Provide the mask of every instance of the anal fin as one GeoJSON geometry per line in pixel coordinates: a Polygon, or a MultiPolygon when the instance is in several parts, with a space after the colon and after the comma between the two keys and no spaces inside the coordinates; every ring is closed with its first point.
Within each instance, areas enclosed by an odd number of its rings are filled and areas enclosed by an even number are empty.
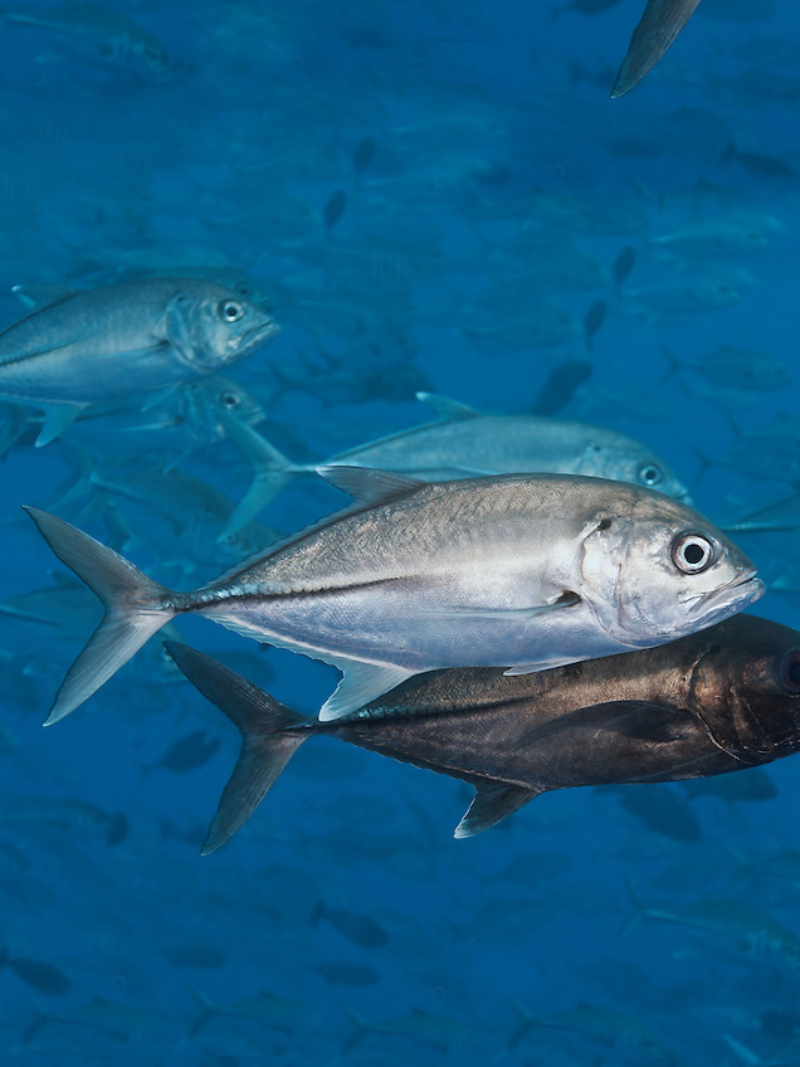
{"type": "Polygon", "coordinates": [[[86,405],[65,403],[49,405],[45,408],[45,417],[44,422],[35,442],[35,447],[42,447],[52,442],[84,411],[86,405]]]}
{"type": "Polygon", "coordinates": [[[496,825],[546,790],[537,786],[523,787],[501,782],[487,782],[476,785],[476,793],[467,811],[456,828],[453,836],[458,839],[474,836],[496,825]]]}
{"type": "Polygon", "coordinates": [[[353,661],[348,660],[346,664],[339,662],[333,664],[342,670],[344,675],[335,691],[322,707],[319,714],[319,720],[323,722],[337,720],[358,710],[397,686],[418,672],[389,664],[378,664],[353,661]]]}

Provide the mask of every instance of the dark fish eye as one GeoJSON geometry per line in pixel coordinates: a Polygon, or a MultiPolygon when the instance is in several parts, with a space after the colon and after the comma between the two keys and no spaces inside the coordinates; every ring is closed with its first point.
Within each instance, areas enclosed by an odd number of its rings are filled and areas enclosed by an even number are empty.
{"type": "Polygon", "coordinates": [[[227,300],[220,303],[219,308],[219,313],[224,322],[233,323],[238,321],[244,316],[244,307],[239,303],[232,300],[227,300]]]}
{"type": "Polygon", "coordinates": [[[220,395],[220,402],[223,407],[227,409],[231,409],[239,405],[240,399],[233,391],[226,391],[220,395]]]}
{"type": "Polygon", "coordinates": [[[639,469],[638,476],[641,483],[648,487],[652,487],[659,484],[662,479],[662,472],[656,464],[650,463],[645,463],[639,469]]]}
{"type": "Polygon", "coordinates": [[[800,693],[800,650],[795,649],[786,653],[781,660],[778,669],[779,680],[784,688],[788,691],[794,693],[800,693]]]}
{"type": "Polygon", "coordinates": [[[678,569],[688,574],[695,574],[703,572],[713,563],[715,555],[714,546],[710,540],[704,536],[696,533],[682,533],[672,543],[672,559],[678,569]]]}

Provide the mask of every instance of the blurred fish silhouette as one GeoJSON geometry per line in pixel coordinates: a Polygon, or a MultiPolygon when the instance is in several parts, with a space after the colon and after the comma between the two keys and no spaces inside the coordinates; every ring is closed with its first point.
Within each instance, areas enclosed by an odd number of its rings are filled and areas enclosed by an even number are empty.
{"type": "Polygon", "coordinates": [[[700,0],[649,0],[642,17],[634,30],[627,53],[618,73],[616,81],[611,93],[612,98],[620,97],[636,86],[660,60],[689,19],[699,4],[700,0]]]}

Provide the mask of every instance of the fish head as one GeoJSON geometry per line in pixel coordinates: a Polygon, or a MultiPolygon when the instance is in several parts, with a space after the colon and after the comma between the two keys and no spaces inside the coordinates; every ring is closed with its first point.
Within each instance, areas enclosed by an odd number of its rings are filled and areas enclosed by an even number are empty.
{"type": "Polygon", "coordinates": [[[747,616],[742,616],[728,621],[708,632],[708,644],[693,669],[691,684],[692,704],[717,745],[747,763],[761,763],[793,752],[800,748],[800,632],[768,620],[747,616]]]}
{"type": "Polygon", "coordinates": [[[178,359],[199,375],[211,374],[247,357],[274,338],[280,329],[266,308],[232,290],[212,282],[186,279],[167,303],[166,312],[166,326],[167,338],[178,359]]]}
{"type": "Polygon", "coordinates": [[[145,76],[155,78],[162,78],[171,73],[172,69],[169,57],[160,42],[149,34],[142,33],[128,39],[126,57],[131,68],[145,76]]]}
{"type": "Polygon", "coordinates": [[[215,375],[188,384],[184,390],[182,414],[203,444],[227,439],[227,434],[222,419],[223,414],[232,416],[245,425],[252,426],[266,418],[264,410],[254,396],[240,384],[223,375],[215,375]]]}
{"type": "Polygon", "coordinates": [[[649,647],[702,630],[735,614],[764,594],[764,584],[756,576],[755,567],[734,543],[694,509],[661,494],[632,487],[625,495],[617,493],[620,507],[596,512],[584,529],[581,566],[583,599],[590,605],[605,632],[630,648],[649,647]]]}
{"type": "Polygon", "coordinates": [[[586,476],[622,481],[652,489],[690,505],[692,501],[688,489],[661,457],[649,448],[631,438],[623,438],[618,442],[614,441],[606,443],[594,442],[584,452],[577,473],[586,476]]]}

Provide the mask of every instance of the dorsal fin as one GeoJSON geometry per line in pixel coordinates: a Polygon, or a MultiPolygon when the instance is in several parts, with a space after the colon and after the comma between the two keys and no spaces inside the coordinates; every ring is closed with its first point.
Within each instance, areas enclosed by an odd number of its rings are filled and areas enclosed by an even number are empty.
{"type": "Polygon", "coordinates": [[[454,399],[419,390],[416,394],[417,399],[429,406],[442,420],[454,421],[478,417],[479,413],[468,405],[454,399]]]}
{"type": "Polygon", "coordinates": [[[428,484],[425,481],[388,471],[365,467],[331,464],[317,467],[317,473],[330,484],[354,498],[359,506],[368,507],[380,505],[428,484]]]}
{"type": "Polygon", "coordinates": [[[523,787],[503,782],[488,781],[476,784],[476,793],[467,811],[455,830],[454,837],[463,838],[474,836],[496,825],[509,815],[518,810],[541,793],[545,791],[544,787],[533,785],[529,787],[523,787]]]}

